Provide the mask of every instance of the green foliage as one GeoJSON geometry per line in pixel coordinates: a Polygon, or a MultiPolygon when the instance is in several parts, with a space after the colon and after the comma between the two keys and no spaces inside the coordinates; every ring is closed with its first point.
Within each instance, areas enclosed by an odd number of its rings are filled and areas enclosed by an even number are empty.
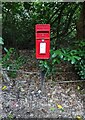
{"type": "Polygon", "coordinates": [[[18,70],[26,61],[25,57],[23,56],[18,56],[15,49],[14,48],[10,48],[9,50],[5,48],[4,49],[6,52],[7,53],[3,56],[2,61],[2,67],[7,69],[8,71],[9,69],[8,75],[11,77],[15,78],[17,75],[17,71],[15,70],[18,70]],[[12,71],[11,72],[11,70],[12,70],[12,71]]]}
{"type": "Polygon", "coordinates": [[[0,120],[6,119],[7,120],[15,120],[17,118],[11,113],[10,113],[5,117],[0,120]]]}
{"type": "MultiPolygon", "coordinates": [[[[79,41],[75,39],[77,34],[77,27],[81,28],[82,27],[79,23],[80,26],[77,26],[77,25],[80,15],[82,9],[83,3],[71,3],[57,2],[59,3],[53,2],[48,3],[44,2],[40,2],[38,1],[36,2],[20,2],[14,3],[10,2],[6,3],[3,3],[2,12],[3,20],[2,18],[3,31],[3,35],[5,42],[5,46],[6,44],[9,48],[11,46],[16,47],[16,46],[22,49],[22,48],[29,49],[34,47],[35,45],[35,25],[38,24],[43,24],[41,23],[48,24],[48,22],[51,26],[51,56],[49,60],[44,60],[40,61],[40,67],[41,67],[43,71],[45,71],[47,76],[55,75],[53,74],[57,71],[56,64],[59,64],[62,60],[67,61],[74,65],[77,72],[80,76],[82,80],[83,79],[85,78],[85,55],[84,51],[85,43],[83,40],[77,44],[76,48],[72,49],[71,46],[75,46],[74,43],[75,41],[79,41]]],[[[13,49],[11,49],[7,51],[7,55],[3,57],[3,66],[9,69],[19,69],[20,63],[22,63],[24,57],[19,58],[19,57],[12,61],[10,59],[11,55],[17,56],[15,54],[15,52],[10,51],[13,49]]]]}
{"type": "MultiPolygon", "coordinates": [[[[51,58],[48,60],[44,60],[40,61],[40,66],[43,71],[45,71],[47,76],[55,75],[55,73],[56,71],[57,73],[56,64],[58,64],[62,62],[63,59],[63,61],[67,61],[71,63],[72,64],[74,64],[75,68],[76,69],[78,74],[81,78],[81,79],[85,79],[85,51],[84,51],[81,49],[76,49],[78,50],[74,49],[76,50],[65,49],[61,48],[63,49],[53,50],[51,50],[51,58]]],[[[80,43],[79,46],[81,46],[80,43]]],[[[84,42],[83,44],[85,44],[84,42]]]]}
{"type": "Polygon", "coordinates": [[[13,114],[9,114],[7,117],[8,120],[12,120],[14,118],[13,114]]]}
{"type": "Polygon", "coordinates": [[[85,79],[85,59],[83,60],[77,61],[79,62],[75,65],[77,72],[81,78],[81,79],[85,79]]]}
{"type": "Polygon", "coordinates": [[[78,47],[78,53],[81,58],[77,63],[75,66],[75,68],[77,72],[81,78],[81,79],[85,79],[85,41],[84,40],[76,42],[76,46],[78,47]]]}
{"type": "Polygon", "coordinates": [[[32,46],[35,45],[35,25],[38,24],[47,24],[47,23],[51,25],[51,39],[52,43],[51,46],[57,48],[55,47],[60,47],[61,44],[65,43],[66,47],[68,42],[70,43],[72,38],[75,37],[76,33],[76,24],[79,17],[81,11],[82,5],[81,3],[60,3],[52,2],[48,3],[44,2],[39,2],[21,2],[13,3],[9,2],[7,3],[3,3],[2,12],[3,18],[2,22],[3,26],[3,36],[5,40],[5,44],[9,46],[11,42],[11,46],[16,47],[16,45],[20,48],[28,48],[28,44],[32,44],[32,46]],[[61,42],[62,41],[64,42],[61,42]]]}
{"type": "Polygon", "coordinates": [[[39,61],[39,65],[42,71],[46,72],[46,76],[50,77],[52,74],[54,77],[54,73],[55,73],[57,69],[55,64],[57,63],[58,65],[61,61],[62,60],[58,57],[60,56],[56,57],[52,54],[56,53],[52,50],[51,51],[51,55],[50,59],[46,60],[41,60],[39,61]]]}

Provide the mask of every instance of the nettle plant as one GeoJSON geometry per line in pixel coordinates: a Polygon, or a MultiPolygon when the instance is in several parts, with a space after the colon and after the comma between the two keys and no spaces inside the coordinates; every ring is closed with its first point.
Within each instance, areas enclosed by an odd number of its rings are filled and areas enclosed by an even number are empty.
{"type": "MultiPolygon", "coordinates": [[[[75,69],[76,70],[78,75],[79,75],[81,79],[85,79],[85,50],[83,49],[80,48],[82,47],[77,48],[79,49],[72,50],[68,48],[69,49],[62,49],[64,48],[56,50],[51,50],[50,53],[51,51],[51,56],[49,60],[41,60],[39,65],[42,70],[43,71],[47,74],[44,74],[48,77],[53,75],[54,77],[55,73],[56,71],[57,73],[57,69],[56,64],[59,64],[63,61],[61,60],[66,61],[67,61],[74,65],[75,69]]],[[[82,43],[84,48],[85,45],[85,42],[82,43]]],[[[82,46],[80,42],[79,45],[80,47],[80,45],[82,46]]]]}

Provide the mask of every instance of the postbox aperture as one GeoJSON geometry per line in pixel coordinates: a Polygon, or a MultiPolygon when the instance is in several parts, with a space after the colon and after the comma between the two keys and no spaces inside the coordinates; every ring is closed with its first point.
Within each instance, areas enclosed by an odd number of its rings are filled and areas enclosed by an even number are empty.
{"type": "Polygon", "coordinates": [[[50,24],[37,24],[35,27],[36,34],[35,32],[36,36],[36,58],[39,59],[49,59],[50,57],[50,24]]]}

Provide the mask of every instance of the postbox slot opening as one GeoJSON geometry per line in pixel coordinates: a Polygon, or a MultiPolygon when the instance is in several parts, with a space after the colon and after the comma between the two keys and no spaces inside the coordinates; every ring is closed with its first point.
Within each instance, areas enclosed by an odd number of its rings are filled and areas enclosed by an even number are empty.
{"type": "Polygon", "coordinates": [[[49,33],[49,31],[37,31],[37,33],[49,33]]]}

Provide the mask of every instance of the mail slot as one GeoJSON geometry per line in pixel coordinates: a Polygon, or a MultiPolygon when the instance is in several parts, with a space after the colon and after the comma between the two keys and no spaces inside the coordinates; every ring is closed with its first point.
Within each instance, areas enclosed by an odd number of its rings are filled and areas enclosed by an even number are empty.
{"type": "Polygon", "coordinates": [[[50,57],[50,24],[37,24],[35,27],[35,32],[36,30],[35,35],[36,33],[35,37],[36,35],[36,58],[39,59],[49,59],[50,57]]]}
{"type": "Polygon", "coordinates": [[[45,39],[49,39],[50,37],[49,32],[47,31],[42,32],[38,31],[36,34],[36,39],[40,39],[44,38],[45,39]]]}

